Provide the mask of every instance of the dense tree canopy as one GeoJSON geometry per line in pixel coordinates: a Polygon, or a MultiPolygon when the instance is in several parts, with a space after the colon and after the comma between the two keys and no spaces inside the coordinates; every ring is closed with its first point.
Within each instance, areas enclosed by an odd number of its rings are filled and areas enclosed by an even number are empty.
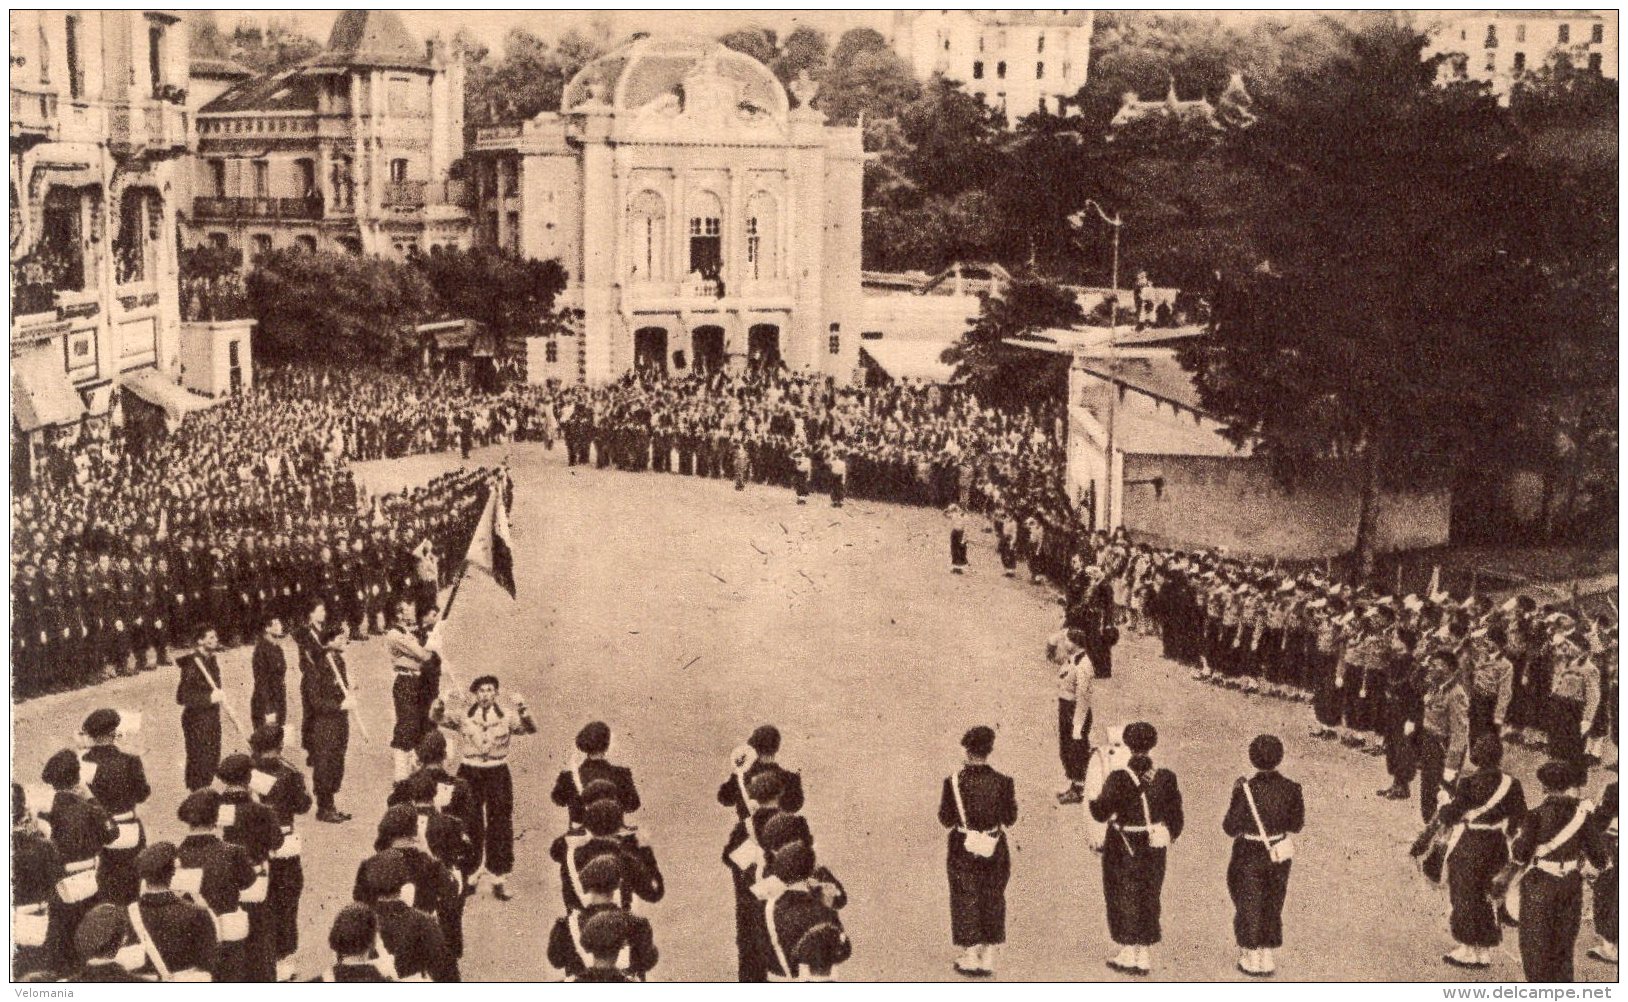
{"type": "Polygon", "coordinates": [[[943,360],[954,366],[954,380],[967,386],[986,404],[1018,408],[1057,399],[1066,389],[1070,357],[1041,352],[1007,343],[1007,339],[1024,337],[1052,327],[1067,327],[1083,322],[1084,316],[1073,293],[1042,277],[1027,273],[1015,276],[1000,296],[985,298],[978,319],[959,341],[944,352],[943,360]]]}

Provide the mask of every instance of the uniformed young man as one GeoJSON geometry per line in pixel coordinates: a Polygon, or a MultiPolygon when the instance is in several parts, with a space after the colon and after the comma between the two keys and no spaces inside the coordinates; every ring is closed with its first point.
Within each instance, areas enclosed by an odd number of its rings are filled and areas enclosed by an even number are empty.
{"type": "Polygon", "coordinates": [[[338,809],[335,800],[343,784],[350,729],[349,713],[355,704],[342,653],[345,634],[341,626],[325,626],[319,647],[308,660],[302,648],[302,744],[307,752],[317,806],[316,819],[326,823],[343,823],[351,819],[351,815],[338,809]]]}
{"type": "Polygon", "coordinates": [[[502,902],[513,898],[505,880],[513,867],[513,782],[508,760],[512,736],[534,734],[537,729],[523,701],[518,699],[513,710],[505,710],[498,699],[500,682],[494,675],[483,675],[470,682],[470,693],[475,697],[466,711],[454,719],[442,706],[436,717],[438,725],[461,733],[464,745],[459,775],[468,785],[470,793],[470,835],[476,860],[484,860],[484,869],[492,875],[493,896],[502,902]]]}
{"type": "Polygon", "coordinates": [[[118,830],[101,806],[88,796],[81,785],[81,761],[71,750],[63,749],[56,753],[45,763],[40,779],[54,790],[49,812],[41,817],[50,824],[51,840],[62,863],[65,875],[51,899],[49,914],[49,940],[46,947],[50,965],[60,971],[71,969],[77,961],[73,947],[73,934],[80,922],[95,904],[99,888],[97,868],[102,850],[117,838],[118,830]]]}
{"type": "Polygon", "coordinates": [[[1485,968],[1491,966],[1493,949],[1501,943],[1502,932],[1492,895],[1492,883],[1508,862],[1508,836],[1511,828],[1525,815],[1527,801],[1520,781],[1501,769],[1503,745],[1497,733],[1482,734],[1470,747],[1470,768],[1452,784],[1452,799],[1442,806],[1431,826],[1436,838],[1447,843],[1444,862],[1450,898],[1450,929],[1457,947],[1443,957],[1444,963],[1460,968],[1485,968]]]}
{"type": "Polygon", "coordinates": [[[1599,806],[1590,819],[1597,829],[1597,848],[1604,853],[1603,858],[1596,861],[1599,869],[1594,885],[1593,909],[1597,943],[1589,948],[1587,956],[1600,962],[1614,965],[1618,963],[1618,848],[1620,824],[1618,798],[1618,782],[1614,780],[1605,787],[1599,806]]]}
{"type": "Polygon", "coordinates": [[[222,676],[217,656],[220,646],[217,633],[212,626],[202,625],[194,634],[194,650],[178,659],[179,668],[176,701],[182,708],[181,723],[184,742],[184,779],[187,789],[194,791],[210,786],[220,759],[221,733],[222,676]]]}
{"type": "Polygon", "coordinates": [[[631,929],[628,914],[618,911],[599,912],[582,925],[582,945],[592,958],[589,967],[570,980],[586,983],[627,983],[637,979],[618,966],[620,957],[629,940],[631,929]]]}
{"type": "Polygon", "coordinates": [[[1428,655],[1425,667],[1425,684],[1417,740],[1421,819],[1428,824],[1434,816],[1443,798],[1451,794],[1452,786],[1465,762],[1468,749],[1469,717],[1469,698],[1461,684],[1457,661],[1451,652],[1439,650],[1428,655]]]}
{"type": "Polygon", "coordinates": [[[240,903],[248,915],[249,929],[244,945],[246,980],[257,982],[275,981],[277,960],[275,919],[268,905],[271,854],[281,848],[284,838],[276,811],[256,799],[250,787],[254,769],[253,761],[248,755],[237,753],[223,758],[216,772],[221,785],[222,840],[244,848],[256,870],[256,881],[240,894],[240,903]]]}
{"type": "Polygon", "coordinates": [[[395,718],[390,744],[395,782],[405,780],[412,771],[412,754],[422,736],[427,719],[426,692],[421,680],[427,666],[439,656],[424,647],[415,634],[418,618],[411,603],[403,602],[398,605],[394,622],[386,635],[394,677],[392,690],[395,718]]]}
{"type": "Polygon", "coordinates": [[[274,951],[278,981],[294,979],[293,960],[298,944],[298,913],[304,883],[303,844],[295,824],[295,817],[308,813],[313,805],[303,774],[283,758],[284,728],[276,724],[265,724],[250,736],[250,747],[254,760],[250,784],[262,803],[274,812],[282,837],[281,845],[269,853],[267,894],[265,905],[273,930],[274,951]]]}
{"type": "Polygon", "coordinates": [[[14,781],[11,786],[11,858],[12,901],[11,926],[13,947],[11,973],[14,981],[37,981],[53,969],[46,947],[54,943],[51,931],[57,882],[65,876],[60,855],[31,813],[22,786],[14,781]]]}
{"type": "Polygon", "coordinates": [[[965,975],[986,976],[995,973],[997,948],[1005,942],[1005,891],[1012,865],[1005,830],[1016,823],[1018,811],[1013,780],[987,765],[996,738],[992,728],[977,725],[964,733],[961,743],[966,755],[966,765],[943,781],[938,816],[940,823],[949,830],[946,855],[953,943],[964,951],[953,964],[956,971],[965,975]]]}
{"type": "Polygon", "coordinates": [[[1088,803],[1093,820],[1111,826],[1102,851],[1103,886],[1110,936],[1122,950],[1106,964],[1114,970],[1139,976],[1151,972],[1150,948],[1161,940],[1161,900],[1168,848],[1181,835],[1184,824],[1183,802],[1174,772],[1155,767],[1149,753],[1157,743],[1157,731],[1149,722],[1136,722],[1123,729],[1124,746],[1132,754],[1125,768],[1109,773],[1099,796],[1088,803]]]}
{"type": "Polygon", "coordinates": [[[607,781],[617,789],[616,797],[625,815],[635,812],[640,806],[640,800],[630,768],[611,764],[606,758],[611,742],[611,731],[608,725],[598,720],[584,726],[576,736],[575,747],[582,758],[574,767],[562,770],[558,776],[551,797],[554,803],[567,808],[571,825],[582,824],[583,792],[594,781],[607,781]]]}
{"type": "Polygon", "coordinates": [[[1589,641],[1580,632],[1559,633],[1552,639],[1550,662],[1553,666],[1548,697],[1543,703],[1543,718],[1548,754],[1553,759],[1583,761],[1587,736],[1600,702],[1600,673],[1589,653],[1589,641]]]}
{"type": "Polygon", "coordinates": [[[822,959],[823,975],[829,977],[831,968],[849,959],[851,952],[837,909],[832,906],[815,880],[816,861],[813,849],[800,842],[793,842],[775,851],[770,871],[779,886],[765,904],[767,930],[771,947],[770,981],[804,981],[808,973],[798,961],[804,939],[817,930],[833,930],[836,935],[836,950],[822,959]]]}
{"type": "Polygon", "coordinates": [[[804,793],[800,773],[787,769],[776,761],[781,744],[781,734],[775,726],[766,724],[755,728],[746,745],[734,751],[731,761],[733,772],[718,788],[717,799],[721,805],[734,808],[738,817],[743,819],[752,813],[748,788],[751,780],[762,772],[774,772],[782,778],[779,802],[783,809],[794,813],[801,811],[804,803],[804,793]]]}
{"type": "Polygon", "coordinates": [[[621,868],[615,858],[607,854],[596,857],[580,868],[579,879],[582,889],[581,907],[555,920],[550,931],[546,956],[552,966],[562,971],[567,980],[578,979],[593,963],[593,956],[582,939],[585,925],[598,914],[613,911],[626,915],[628,931],[625,946],[618,951],[616,968],[641,981],[660,959],[649,921],[624,909],[616,902],[621,880],[621,868]]]}
{"type": "Polygon", "coordinates": [[[1234,840],[1227,875],[1228,892],[1234,904],[1234,934],[1241,953],[1238,969],[1249,976],[1271,976],[1276,970],[1273,951],[1283,946],[1282,915],[1292,863],[1292,837],[1304,827],[1304,803],[1301,786],[1276,772],[1283,756],[1283,743],[1273,735],[1257,735],[1248,749],[1250,764],[1257,770],[1254,776],[1237,780],[1223,823],[1223,832],[1234,840]]]}
{"type": "Polygon", "coordinates": [[[409,883],[410,871],[400,853],[387,849],[369,858],[362,864],[362,879],[373,900],[371,907],[378,924],[378,937],[398,980],[448,982],[460,981],[458,965],[447,950],[436,920],[407,904],[402,898],[402,889],[409,883]]]}
{"type": "Polygon", "coordinates": [[[437,895],[436,912],[447,948],[455,959],[461,959],[464,951],[463,922],[466,883],[465,870],[470,865],[473,849],[465,824],[459,817],[440,809],[437,800],[442,788],[431,773],[419,770],[402,785],[402,792],[417,818],[417,833],[424,848],[440,868],[441,892],[437,895]]]}
{"type": "Polygon", "coordinates": [[[149,973],[165,982],[210,982],[218,948],[215,923],[207,908],[178,896],[171,887],[177,864],[177,849],[171,842],[158,842],[141,850],[137,860],[140,883],[139,898],[128,911],[129,918],[147,957],[142,973],[149,973]]]}
{"type": "Polygon", "coordinates": [[[1594,806],[1580,797],[1580,789],[1587,780],[1586,769],[1579,763],[1551,760],[1540,767],[1537,777],[1545,798],[1521,820],[1511,847],[1512,863],[1493,889],[1501,894],[1514,867],[1528,867],[1519,882],[1519,948],[1525,979],[1533,983],[1572,982],[1575,944],[1580,929],[1583,894],[1582,866],[1587,859],[1603,863],[1608,851],[1597,828],[1588,822],[1594,806]]]}
{"type": "Polygon", "coordinates": [[[266,724],[285,725],[287,720],[286,657],[281,644],[285,634],[281,618],[274,615],[264,621],[252,655],[253,688],[250,703],[251,727],[258,728],[266,724]]]}
{"type": "Polygon", "coordinates": [[[736,939],[738,959],[738,981],[742,983],[762,983],[767,979],[769,947],[764,912],[756,891],[758,883],[765,875],[766,863],[763,832],[769,821],[787,812],[807,833],[806,821],[794,813],[782,811],[784,776],[777,771],[765,770],[752,777],[743,796],[753,807],[750,815],[737,821],[725,844],[721,858],[731,874],[736,903],[736,939]]]}
{"type": "Polygon", "coordinates": [[[65,969],[71,971],[62,981],[74,983],[104,983],[121,984],[144,983],[149,980],[127,970],[118,963],[118,955],[125,946],[131,933],[127,918],[121,909],[111,904],[100,904],[89,910],[74,932],[73,942],[78,962],[65,969]]]}
{"type": "Polygon", "coordinates": [[[1092,715],[1092,678],[1091,665],[1083,634],[1077,630],[1064,630],[1055,637],[1051,646],[1052,660],[1057,666],[1059,684],[1058,711],[1059,753],[1066,781],[1065,788],[1056,795],[1060,805],[1077,804],[1083,800],[1085,769],[1090,756],[1089,737],[1092,715]]]}
{"type": "Polygon", "coordinates": [[[103,708],[92,712],[84,721],[82,731],[92,744],[81,757],[86,787],[118,828],[118,837],[102,850],[99,875],[99,900],[126,906],[136,899],[139,881],[136,871],[136,856],[145,844],[145,830],[136,813],[137,806],[146,802],[151,793],[140,757],[123,751],[116,744],[121,717],[115,710],[103,708]]]}
{"type": "Polygon", "coordinates": [[[595,858],[609,856],[616,860],[621,870],[621,906],[628,909],[635,897],[654,903],[660,901],[665,893],[665,884],[653,850],[636,831],[625,828],[621,808],[608,784],[597,782],[590,785],[582,829],[572,829],[555,839],[550,848],[550,857],[559,865],[563,902],[568,910],[581,909],[583,896],[579,881],[582,869],[595,858]]]}
{"type": "Polygon", "coordinates": [[[207,788],[192,792],[180,805],[177,816],[188,828],[188,835],[177,845],[177,872],[171,887],[211,911],[217,931],[218,948],[211,974],[216,983],[245,982],[251,969],[246,944],[249,934],[248,914],[243,910],[241,895],[259,879],[255,865],[244,847],[223,841],[220,833],[221,795],[214,790],[207,788]]]}

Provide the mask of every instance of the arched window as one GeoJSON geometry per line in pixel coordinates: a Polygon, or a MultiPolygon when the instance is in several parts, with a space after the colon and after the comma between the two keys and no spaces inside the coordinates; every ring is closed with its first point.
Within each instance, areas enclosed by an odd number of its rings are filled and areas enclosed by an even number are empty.
{"type": "Polygon", "coordinates": [[[657,192],[646,190],[636,195],[629,206],[629,245],[631,257],[630,273],[633,280],[654,281],[664,280],[667,275],[667,238],[666,233],[667,215],[664,200],[657,192]]]}
{"type": "Polygon", "coordinates": [[[748,274],[751,279],[769,279],[779,277],[777,204],[775,198],[767,192],[758,192],[748,200],[746,215],[746,245],[748,274]]]}
{"type": "Polygon", "coordinates": [[[691,195],[691,215],[689,221],[689,270],[708,277],[716,276],[722,269],[722,250],[721,233],[722,203],[717,195],[709,191],[698,191],[691,195]]]}

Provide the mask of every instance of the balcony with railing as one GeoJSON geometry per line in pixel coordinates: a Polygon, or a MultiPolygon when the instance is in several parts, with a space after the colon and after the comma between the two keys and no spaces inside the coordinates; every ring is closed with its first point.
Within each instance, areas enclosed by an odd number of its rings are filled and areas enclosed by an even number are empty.
{"type": "Polygon", "coordinates": [[[463,180],[450,179],[443,181],[433,182],[412,180],[386,183],[382,193],[382,203],[386,209],[409,211],[432,207],[468,207],[469,185],[463,180]]]}
{"type": "Polygon", "coordinates": [[[168,101],[152,101],[138,104],[121,104],[110,107],[108,117],[108,141],[110,152],[119,157],[147,155],[151,157],[165,158],[186,153],[188,141],[186,114],[184,109],[168,101]]]}
{"type": "Polygon", "coordinates": [[[13,142],[24,141],[53,141],[59,135],[58,100],[56,92],[13,85],[10,89],[10,136],[13,142]]]}
{"type": "Polygon", "coordinates": [[[314,197],[198,197],[193,202],[194,218],[220,220],[313,221],[322,219],[324,215],[323,199],[314,197]]]}

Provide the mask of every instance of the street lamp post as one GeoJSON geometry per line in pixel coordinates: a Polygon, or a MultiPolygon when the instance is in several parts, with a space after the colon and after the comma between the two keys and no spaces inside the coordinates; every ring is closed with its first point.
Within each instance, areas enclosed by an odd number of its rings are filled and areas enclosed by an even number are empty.
{"type": "MultiPolygon", "coordinates": [[[[1113,527],[1115,491],[1114,487],[1115,431],[1117,404],[1119,393],[1117,382],[1117,331],[1119,252],[1122,218],[1117,212],[1111,217],[1095,200],[1087,199],[1084,207],[1094,210],[1104,223],[1112,228],[1112,260],[1111,277],[1112,297],[1110,303],[1110,341],[1108,347],[1108,368],[1110,384],[1110,393],[1106,418],[1105,467],[1105,489],[1102,496],[1103,528],[1111,532],[1113,527]]],[[[1069,218],[1076,228],[1083,225],[1086,217],[1083,209],[1069,218]]]]}

